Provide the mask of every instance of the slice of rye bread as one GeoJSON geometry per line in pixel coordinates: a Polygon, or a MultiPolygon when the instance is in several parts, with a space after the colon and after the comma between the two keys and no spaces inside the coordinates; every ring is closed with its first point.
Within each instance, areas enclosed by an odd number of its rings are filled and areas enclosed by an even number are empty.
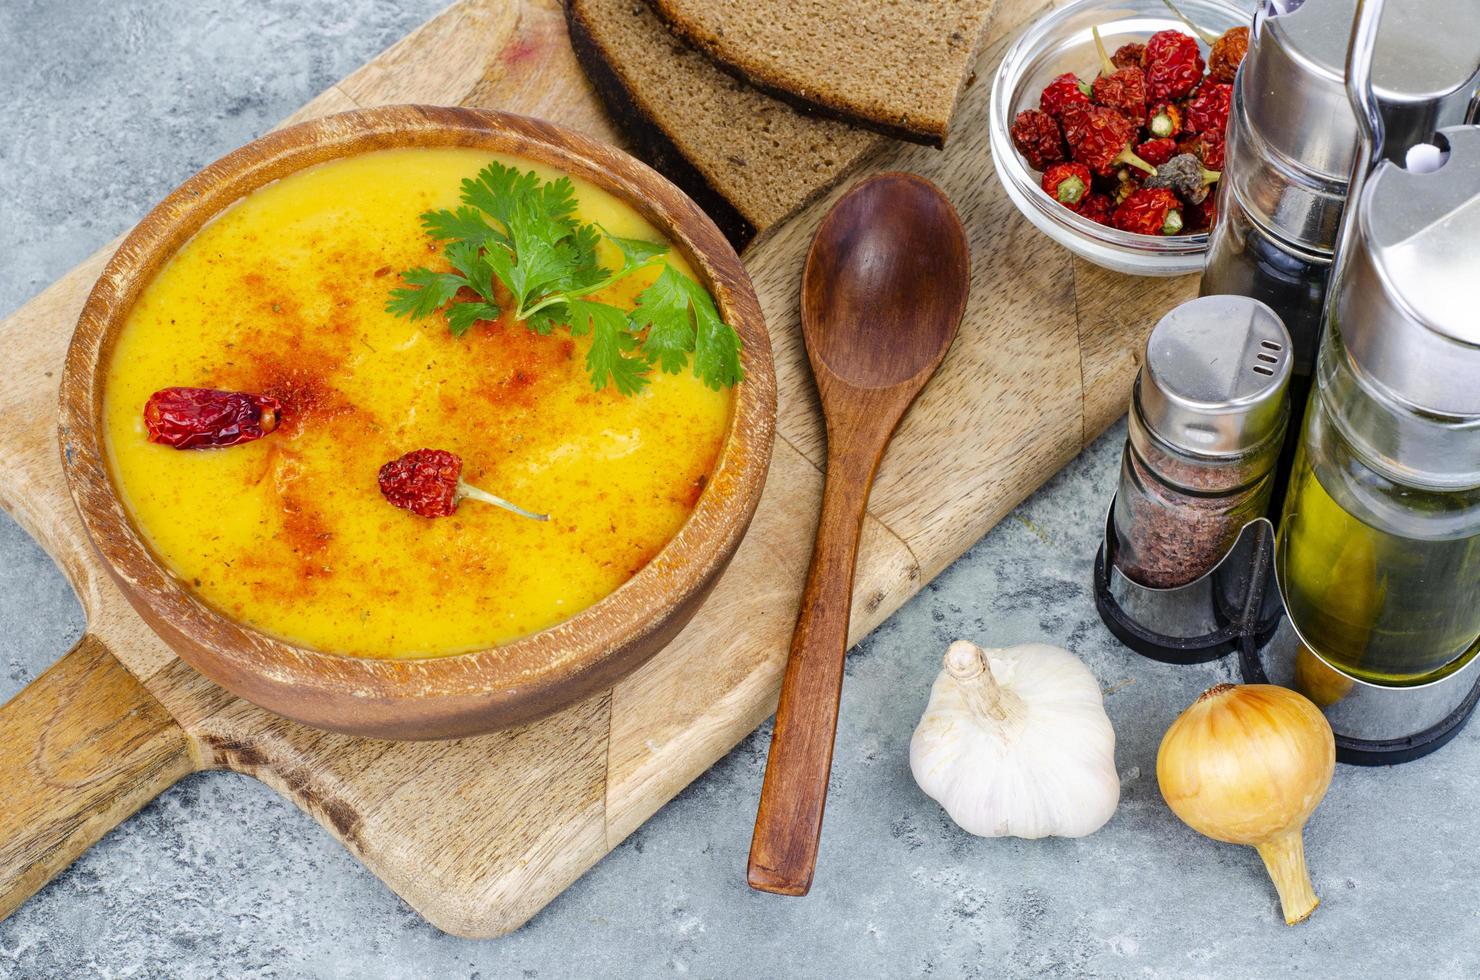
{"type": "Polygon", "coordinates": [[[706,210],[737,249],[786,218],[846,174],[886,140],[878,134],[829,119],[806,115],[717,69],[705,56],[676,39],[643,0],[564,0],[570,37],[579,61],[616,121],[637,145],[638,154],[681,187],[706,210]]]}
{"type": "Polygon", "coordinates": [[[648,0],[675,31],[708,54],[717,64],[769,93],[808,110],[857,123],[894,137],[942,147],[961,92],[971,77],[976,55],[994,0],[663,0],[648,0]]]}

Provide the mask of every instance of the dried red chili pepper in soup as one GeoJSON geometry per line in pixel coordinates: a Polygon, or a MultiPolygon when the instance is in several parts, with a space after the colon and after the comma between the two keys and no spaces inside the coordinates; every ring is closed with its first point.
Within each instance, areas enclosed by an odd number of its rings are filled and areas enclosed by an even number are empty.
{"type": "Polygon", "coordinates": [[[461,480],[463,460],[450,451],[424,448],[407,453],[382,466],[378,473],[378,486],[385,499],[393,505],[423,517],[434,518],[453,515],[463,499],[470,498],[502,508],[532,520],[547,521],[549,515],[532,512],[461,480]]]}
{"type": "Polygon", "coordinates": [[[194,387],[170,387],[154,392],[147,401],[143,413],[149,441],[182,450],[225,447],[259,439],[276,428],[281,418],[281,404],[278,399],[258,394],[194,387]]]}
{"type": "Polygon", "coordinates": [[[394,505],[423,517],[447,517],[457,511],[458,489],[463,463],[458,455],[444,450],[420,449],[408,453],[382,466],[378,473],[378,485],[383,496],[394,505]]]}

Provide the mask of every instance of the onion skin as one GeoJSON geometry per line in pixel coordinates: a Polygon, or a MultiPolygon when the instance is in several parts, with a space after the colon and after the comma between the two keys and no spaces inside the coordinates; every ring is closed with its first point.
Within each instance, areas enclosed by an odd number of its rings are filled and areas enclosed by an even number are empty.
{"type": "Polygon", "coordinates": [[[1302,834],[1304,824],[1326,794],[1334,771],[1335,749],[1332,730],[1317,705],[1296,692],[1275,685],[1220,685],[1208,690],[1174,721],[1163,739],[1158,755],[1157,773],[1162,795],[1175,814],[1193,829],[1216,840],[1257,848],[1279,893],[1286,922],[1292,926],[1308,917],[1318,903],[1305,865],[1302,834]]]}

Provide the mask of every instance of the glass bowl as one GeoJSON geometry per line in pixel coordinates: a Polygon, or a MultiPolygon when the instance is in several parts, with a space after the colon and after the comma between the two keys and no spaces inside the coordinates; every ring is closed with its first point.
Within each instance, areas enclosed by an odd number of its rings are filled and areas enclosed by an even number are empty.
{"type": "MultiPolygon", "coordinates": [[[[1096,265],[1118,272],[1146,276],[1174,276],[1201,271],[1208,246],[1207,232],[1161,237],[1130,233],[1093,222],[1050,199],[1040,188],[1040,173],[1029,168],[1013,145],[1008,129],[1019,110],[1037,108],[1039,92],[1057,75],[1071,71],[1086,81],[1096,76],[1100,65],[1090,28],[1097,26],[1109,52],[1128,42],[1144,42],[1152,33],[1169,28],[1191,33],[1161,0],[1076,0],[1055,9],[1030,24],[1003,57],[995,77],[990,102],[989,137],[997,175],[1013,203],[1031,223],[1061,245],[1096,265]]],[[[1229,0],[1177,0],[1177,7],[1203,30],[1219,34],[1232,27],[1253,22],[1254,3],[1229,0]]],[[[1205,59],[1208,45],[1198,42],[1205,59]]]]}

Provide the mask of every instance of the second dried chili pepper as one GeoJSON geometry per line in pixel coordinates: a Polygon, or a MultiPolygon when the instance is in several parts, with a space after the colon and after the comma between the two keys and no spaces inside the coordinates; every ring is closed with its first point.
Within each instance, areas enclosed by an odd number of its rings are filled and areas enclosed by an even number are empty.
{"type": "Polygon", "coordinates": [[[1230,84],[1208,80],[1200,84],[1193,96],[1187,103],[1185,125],[1188,131],[1194,133],[1212,132],[1225,133],[1231,102],[1232,88],[1230,84]]]}
{"type": "Polygon", "coordinates": [[[1156,138],[1137,145],[1136,152],[1140,157],[1158,168],[1159,173],[1161,166],[1177,154],[1177,146],[1176,141],[1170,138],[1156,138]]]}
{"type": "Polygon", "coordinates": [[[1163,30],[1152,35],[1146,43],[1145,58],[1148,94],[1152,101],[1170,100],[1180,98],[1190,93],[1202,78],[1204,63],[1196,39],[1191,36],[1175,30],[1163,30]]]}
{"type": "Polygon", "coordinates": [[[1208,74],[1214,80],[1227,83],[1232,83],[1239,67],[1248,50],[1250,31],[1247,26],[1238,26],[1228,30],[1213,43],[1207,61],[1208,74]]]}
{"type": "Polygon", "coordinates": [[[1081,203],[1078,213],[1096,223],[1109,226],[1115,203],[1105,193],[1095,192],[1088,195],[1081,203]]]}
{"type": "Polygon", "coordinates": [[[500,507],[536,521],[548,521],[548,515],[534,513],[503,499],[464,482],[461,478],[463,460],[450,451],[424,448],[410,452],[381,466],[377,478],[380,491],[389,503],[423,517],[432,518],[449,516],[454,513],[462,499],[471,498],[500,507]]]}
{"type": "Polygon", "coordinates": [[[1010,134],[1014,145],[1033,169],[1043,171],[1050,165],[1066,158],[1063,135],[1059,125],[1052,117],[1043,111],[1028,109],[1018,113],[1010,129],[1010,134]]]}
{"type": "Polygon", "coordinates": [[[1204,168],[1199,158],[1189,152],[1176,155],[1158,168],[1157,175],[1147,178],[1143,185],[1148,188],[1165,188],[1173,191],[1189,204],[1199,204],[1209,195],[1209,185],[1219,180],[1221,173],[1204,168]]]}
{"type": "Polygon", "coordinates": [[[1073,106],[1089,106],[1091,88],[1072,73],[1064,73],[1054,78],[1041,92],[1039,109],[1050,116],[1061,121],[1066,110],[1073,106]]]}

